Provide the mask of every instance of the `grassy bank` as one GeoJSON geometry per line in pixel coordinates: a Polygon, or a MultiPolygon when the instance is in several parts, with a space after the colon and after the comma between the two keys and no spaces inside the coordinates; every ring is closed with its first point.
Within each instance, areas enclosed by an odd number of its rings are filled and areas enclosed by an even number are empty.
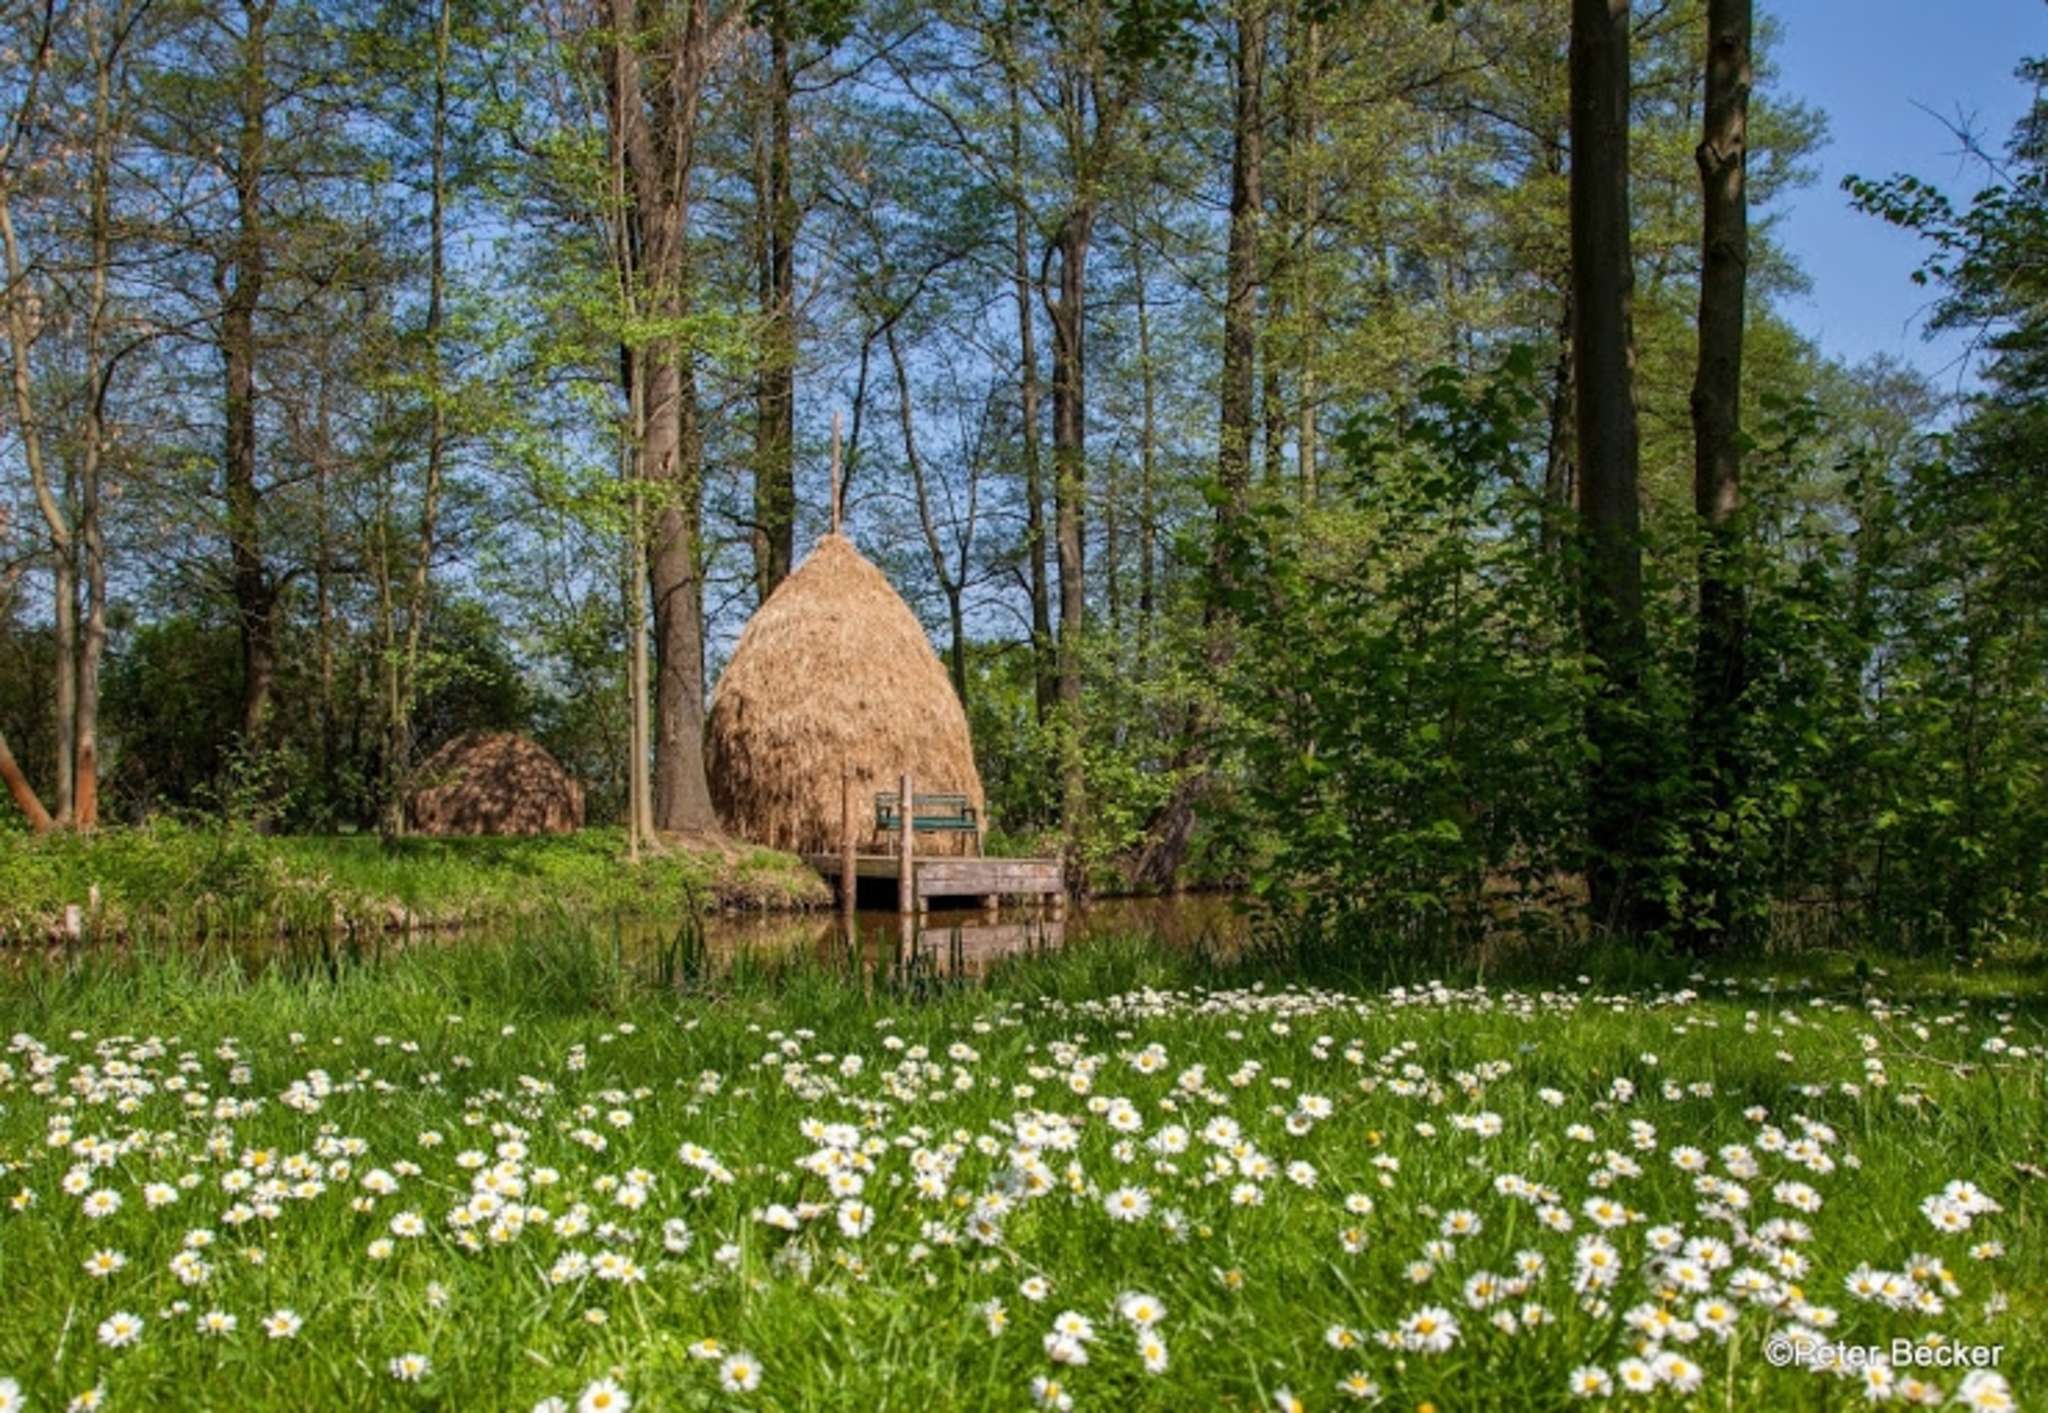
{"type": "MultiPolygon", "coordinates": [[[[0,1079],[0,1370],[43,1408],[99,1387],[112,1407],[532,1407],[551,1397],[598,1407],[612,1385],[644,1408],[1240,1408],[1363,1406],[1534,1409],[1572,1406],[1573,1379],[1646,1382],[1665,1406],[1860,1407],[1857,1382],[1765,1358],[1773,1337],[2002,1345],[1998,1374],[2023,1394],[2048,1379],[2048,1227],[2035,1168],[2048,1144],[2042,1013],[1975,976],[1933,999],[1876,970],[1837,982],[1796,962],[1717,975],[1516,984],[1290,985],[1269,971],[1112,942],[1002,968],[984,989],[796,964],[657,987],[595,933],[548,924],[491,944],[417,948],[381,965],[264,968],[96,951],[22,962],[0,982],[0,1033],[15,1035],[0,1079]]],[[[1965,1388],[1965,1371],[1888,1366],[1895,1389],[1947,1400],[1965,1388]]]]}
{"type": "Polygon", "coordinates": [[[772,908],[815,905],[826,897],[822,882],[796,858],[764,850],[676,843],[634,865],[626,863],[622,833],[590,829],[568,837],[407,839],[387,845],[373,836],[267,836],[237,829],[197,829],[161,824],[139,829],[109,829],[89,836],[0,833],[0,937],[36,938],[61,925],[68,907],[78,907],[85,929],[113,934],[183,924],[262,928],[277,924],[307,925],[338,916],[379,927],[414,921],[431,925],[502,918],[545,908],[615,913],[675,911],[692,895],[718,906],[772,908]]]}

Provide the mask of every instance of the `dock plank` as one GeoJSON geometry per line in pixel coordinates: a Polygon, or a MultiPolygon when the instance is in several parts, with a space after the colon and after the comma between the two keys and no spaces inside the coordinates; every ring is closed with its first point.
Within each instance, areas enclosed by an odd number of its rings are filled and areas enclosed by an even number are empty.
{"type": "MultiPolygon", "coordinates": [[[[927,856],[913,859],[916,896],[920,897],[1060,894],[1065,887],[1062,862],[1054,858],[983,858],[968,856],[927,856]]],[[[896,856],[888,854],[861,854],[854,859],[854,873],[860,879],[897,879],[900,865],[896,856]]],[[[837,854],[812,854],[805,860],[828,879],[840,878],[844,858],[837,854]]]]}

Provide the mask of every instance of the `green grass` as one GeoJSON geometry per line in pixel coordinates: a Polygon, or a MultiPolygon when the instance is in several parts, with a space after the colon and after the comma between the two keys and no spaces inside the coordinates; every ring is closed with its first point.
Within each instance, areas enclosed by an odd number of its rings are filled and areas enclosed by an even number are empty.
{"type": "Polygon", "coordinates": [[[675,844],[633,866],[625,862],[623,834],[605,828],[537,838],[406,838],[387,845],[374,836],[264,836],[239,828],[194,829],[163,822],[140,829],[108,829],[88,837],[0,832],[0,938],[41,936],[63,920],[67,906],[77,906],[85,930],[114,936],[136,930],[273,930],[322,924],[338,915],[379,927],[402,923],[406,915],[433,924],[500,918],[544,908],[572,908],[590,912],[680,913],[692,896],[730,907],[815,906],[827,897],[821,880],[793,856],[745,847],[730,853],[675,844]]]}
{"type": "Polygon", "coordinates": [[[1999,1370],[2024,1397],[2047,1378],[2048,1258],[2040,1179],[2018,1165],[2048,1163],[2047,1049],[2037,993],[1981,971],[1754,961],[1692,981],[1689,966],[1605,957],[1547,978],[1411,980],[1294,986],[1259,961],[1227,968],[1127,939],[1007,966],[973,989],[916,968],[873,976],[785,960],[719,972],[620,950],[606,932],[557,921],[520,927],[506,941],[419,947],[377,964],[301,948],[258,968],[228,955],[93,953],[18,963],[0,987],[0,1034],[17,1035],[0,1078],[0,1194],[33,1191],[33,1205],[0,1209],[0,1368],[42,1409],[101,1385],[112,1407],[525,1408],[615,1378],[641,1408],[973,1409],[1029,1407],[1034,1377],[1057,1376],[1077,1408],[1271,1408],[1283,1387],[1314,1408],[1351,1406],[1337,1381],[1362,1372],[1396,1408],[1555,1408],[1580,1364],[1616,1371],[1637,1342],[1622,1317],[1638,1305],[1693,1310],[1646,1261],[1655,1227],[1760,1240],[1773,1216],[1804,1220],[1808,1236],[1740,1250],[1712,1284],[1796,1254],[1807,1268],[1773,1303],[1743,1302],[1730,1339],[1664,1344],[1700,1367],[1698,1393],[1659,1392],[1658,1404],[1767,1409],[1862,1406],[1856,1386],[1764,1359],[1768,1334],[1832,1308],[1840,1337],[1859,1343],[1930,1335],[2003,1346],[1999,1370]],[[1843,1288],[1859,1264],[1893,1271],[1930,1256],[1956,1283],[1939,1314],[1887,1310],[1843,1288]],[[872,1229],[846,1235],[827,1189],[818,1124],[846,1124],[863,1148],[872,1229]],[[1573,1291],[1573,1252],[1597,1197],[1640,1216],[1608,1233],[1623,1270],[1602,1311],[1573,1291]],[[450,1225],[477,1190],[467,1151],[516,1180],[533,1218],[514,1232],[450,1225]],[[1725,1144],[1751,1149],[1745,1212],[1712,1211],[1673,1155],[1692,1145],[1726,1178],[1725,1144]],[[1974,1182],[2001,1207],[1961,1234],[1938,1233],[1918,1208],[1953,1179],[1974,1182]],[[1443,1353],[1385,1349],[1374,1338],[1430,1304],[1452,1311],[1463,1332],[1443,1353]],[[1028,1113],[1070,1120],[1072,1151],[1041,1147],[1048,1192],[1015,1194],[1028,1113]],[[1167,1372],[1149,1375],[1116,1300],[1134,1290],[1163,1302],[1167,1372]],[[1221,1117],[1278,1172],[1211,1178],[1203,1127],[1221,1117]],[[1463,1294],[1476,1273],[1512,1274],[1523,1250],[1546,1262],[1526,1291],[1481,1312],[1463,1294]],[[1065,1310],[1094,1322],[1085,1368],[1052,1363],[1042,1340],[1065,1310]],[[1575,1230],[1557,1234],[1495,1181],[1508,1174],[1552,1190],[1575,1230]],[[760,1387],[728,1395],[699,1339],[758,1357],[760,1387]],[[257,1216],[265,1163],[320,1173],[319,1184],[257,1216]],[[107,1159],[83,1183],[121,1196],[119,1211],[94,1220],[64,1180],[97,1146],[107,1159]],[[549,1278],[573,1253],[628,1259],[643,1279],[549,1278]],[[1419,1281],[1408,1271],[1459,1209],[1481,1218],[1419,1281]],[[170,1264],[195,1230],[211,1231],[205,1284],[184,1286],[170,1264]],[[1822,1136],[1813,1158],[1767,1151],[1766,1126],[1822,1136]],[[140,1342],[111,1349],[95,1333],[118,1310],[143,1317],[140,1342]],[[1104,1200],[1124,1185],[1146,1189],[1145,1219],[1113,1221],[1104,1200]],[[982,1245],[970,1218],[997,1191],[1014,1206],[982,1245]],[[1195,1131],[1188,1153],[1162,1157],[1146,1144],[1176,1123],[1195,1131]],[[259,1322],[284,1307],[305,1321],[292,1340],[267,1338],[259,1322]],[[401,1211],[419,1214],[426,1234],[375,1249],[401,1211]],[[411,1352],[433,1363],[419,1384],[397,1382],[387,1364],[411,1352]],[[209,1309],[237,1316],[235,1335],[208,1339],[194,1324],[209,1309]],[[1802,1215],[1773,1193],[1805,1181],[1824,1205],[1802,1215]],[[98,1250],[121,1252],[123,1269],[95,1279],[83,1265],[98,1250]],[[936,1162],[944,1199],[919,1197],[914,1177],[936,1162]],[[762,1220],[778,1204],[807,1215],[794,1233],[762,1220]],[[397,1176],[388,1196],[364,1186],[373,1168],[397,1176]],[[1314,1164],[1313,1188],[1289,1180],[1294,1162],[1314,1164]],[[640,1170],[644,1204],[618,1201],[640,1170]],[[150,1182],[179,1194],[152,1210],[150,1182]]]}

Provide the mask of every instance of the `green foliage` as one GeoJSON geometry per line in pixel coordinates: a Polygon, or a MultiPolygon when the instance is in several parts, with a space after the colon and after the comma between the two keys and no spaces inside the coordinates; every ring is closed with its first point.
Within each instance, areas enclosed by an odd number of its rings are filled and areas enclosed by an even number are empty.
{"type": "Polygon", "coordinates": [[[1571,602],[1561,560],[1537,548],[1543,507],[1514,474],[1521,433],[1534,404],[1533,358],[1521,351],[1492,380],[1472,381],[1449,369],[1430,374],[1413,409],[1356,417],[1340,441],[1346,462],[1322,508],[1304,516],[1271,504],[1256,510],[1235,553],[1241,561],[1237,649],[1225,687],[1227,733],[1242,761],[1231,780],[1232,825],[1259,863],[1255,889],[1283,912],[1327,919],[1340,915],[1403,934],[1461,933],[1551,895],[1570,868],[1579,800],[1580,724],[1590,676],[1571,648],[1571,602]]]}
{"type": "Polygon", "coordinates": [[[1873,855],[1866,882],[1892,931],[1966,948],[1991,938],[2038,929],[2048,914],[2048,781],[2042,769],[2048,734],[2048,514],[2039,491],[2039,469],[2048,454],[2048,263],[2048,100],[2039,95],[2048,60],[2031,59],[2019,71],[2037,92],[2001,164],[1970,142],[1994,178],[1962,209],[1927,182],[1908,176],[1846,183],[1860,206],[1924,237],[1932,251],[1918,278],[1943,288],[1936,325],[1979,330],[1989,351],[1985,391],[1973,398],[1952,439],[1901,467],[1868,500],[1897,518],[1874,542],[1863,610],[1874,631],[1871,733],[1873,855]]]}
{"type": "Polygon", "coordinates": [[[1026,838],[1057,826],[1058,782],[1054,767],[1057,757],[1051,726],[1039,722],[1035,706],[1033,668],[1028,651],[1021,645],[969,643],[967,710],[991,828],[1009,839],[1026,838]]]}

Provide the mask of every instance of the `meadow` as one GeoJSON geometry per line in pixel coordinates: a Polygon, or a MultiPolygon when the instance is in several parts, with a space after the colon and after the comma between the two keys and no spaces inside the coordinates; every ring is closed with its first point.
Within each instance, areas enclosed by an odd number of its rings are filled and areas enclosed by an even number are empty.
{"type": "Polygon", "coordinates": [[[542,911],[572,909],[591,914],[673,914],[689,900],[736,909],[815,907],[830,899],[818,876],[791,855],[747,846],[670,840],[633,867],[623,867],[624,831],[596,827],[561,836],[461,837],[272,834],[215,820],[186,823],[166,816],[141,826],[39,835],[0,827],[0,942],[43,938],[69,930],[99,938],[145,933],[310,932],[343,924],[364,932],[472,925],[542,911]]]}
{"type": "Polygon", "coordinates": [[[356,965],[329,955],[256,968],[229,955],[95,951],[8,959],[0,1011],[0,1409],[441,1407],[466,1409],[1553,1408],[1592,1402],[1759,1409],[1905,1404],[2012,1407],[2048,1378],[2047,1055],[2035,957],[1957,968],[1798,957],[1713,967],[1596,957],[1530,979],[1216,961],[1113,940],[1005,966],[979,985],[793,963],[719,970],[636,965],[588,928],[562,922],[356,965]],[[1999,1347],[1995,1369],[1936,1363],[1977,1345],[1999,1347]]]}

